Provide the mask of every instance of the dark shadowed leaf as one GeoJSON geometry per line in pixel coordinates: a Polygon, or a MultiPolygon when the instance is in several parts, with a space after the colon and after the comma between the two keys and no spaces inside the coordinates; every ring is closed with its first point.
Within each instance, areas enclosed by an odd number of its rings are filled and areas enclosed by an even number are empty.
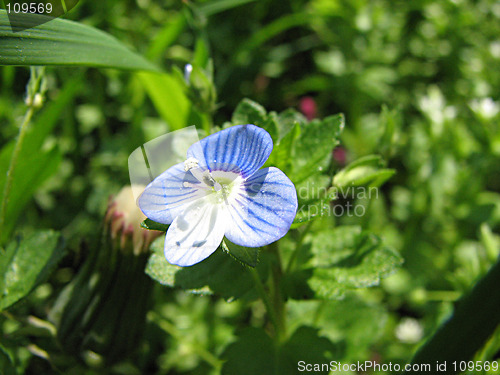
{"type": "Polygon", "coordinates": [[[28,294],[37,286],[44,282],[48,277],[63,255],[63,240],[59,233],[52,231],[39,231],[23,237],[20,237],[9,243],[5,251],[0,257],[0,310],[7,308],[28,294]]]}

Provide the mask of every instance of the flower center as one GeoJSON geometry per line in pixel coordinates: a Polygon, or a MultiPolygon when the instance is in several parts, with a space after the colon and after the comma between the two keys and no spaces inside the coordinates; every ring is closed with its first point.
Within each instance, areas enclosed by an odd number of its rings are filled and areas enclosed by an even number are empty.
{"type": "Polygon", "coordinates": [[[185,171],[190,171],[192,174],[202,184],[196,185],[186,182],[184,182],[184,186],[189,187],[195,187],[203,189],[211,189],[213,193],[214,203],[224,203],[229,204],[229,200],[234,196],[233,192],[237,191],[243,180],[238,173],[222,171],[216,171],[202,170],[198,165],[199,163],[197,159],[190,157],[184,163],[184,167],[185,171]]]}

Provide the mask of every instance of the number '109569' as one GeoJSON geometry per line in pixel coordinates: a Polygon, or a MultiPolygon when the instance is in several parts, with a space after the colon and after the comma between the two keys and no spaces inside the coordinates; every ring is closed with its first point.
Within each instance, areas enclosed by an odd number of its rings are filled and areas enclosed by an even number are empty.
{"type": "Polygon", "coordinates": [[[48,14],[52,13],[52,4],[48,3],[44,4],[45,3],[6,3],[7,13],[29,13],[48,14]]]}

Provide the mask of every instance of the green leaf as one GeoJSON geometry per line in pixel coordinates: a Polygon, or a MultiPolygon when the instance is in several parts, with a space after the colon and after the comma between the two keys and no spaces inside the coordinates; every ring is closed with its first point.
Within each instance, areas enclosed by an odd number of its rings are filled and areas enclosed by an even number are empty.
{"type": "Polygon", "coordinates": [[[266,164],[274,166],[286,173],[291,169],[293,161],[292,157],[292,153],[293,147],[296,141],[300,136],[300,126],[298,123],[294,123],[287,133],[275,143],[271,154],[266,164]]]}
{"type": "Polygon", "coordinates": [[[326,336],[336,340],[341,339],[346,343],[346,354],[350,359],[355,360],[366,357],[369,353],[370,348],[383,334],[386,326],[388,315],[386,311],[380,306],[365,302],[355,295],[348,293],[343,300],[326,301],[317,318],[316,324],[326,336]]]}
{"type": "Polygon", "coordinates": [[[297,214],[293,222],[292,227],[293,228],[297,227],[317,218],[321,217],[330,213],[330,202],[337,197],[327,189],[331,178],[327,175],[315,174],[303,181],[295,185],[296,186],[298,201],[298,207],[297,214]]]}
{"type": "Polygon", "coordinates": [[[259,259],[259,254],[260,248],[251,248],[238,245],[231,242],[225,238],[222,242],[221,246],[223,251],[228,253],[236,259],[242,263],[251,267],[256,267],[258,263],[259,259]]]}
{"type": "Polygon", "coordinates": [[[304,244],[304,251],[310,252],[310,259],[302,268],[291,273],[287,282],[290,295],[295,298],[309,298],[332,299],[341,298],[347,290],[374,286],[379,284],[380,280],[395,271],[402,264],[402,258],[390,248],[384,246],[381,240],[377,236],[363,231],[357,226],[342,226],[332,231],[326,231],[317,233],[304,244]]]}
{"type": "Polygon", "coordinates": [[[460,362],[466,362],[474,359],[474,354],[483,347],[500,324],[500,277],[500,259],[474,287],[471,291],[461,298],[455,306],[453,314],[419,350],[412,359],[412,363],[442,363],[447,362],[448,366],[446,371],[434,372],[438,374],[456,374],[451,364],[455,361],[460,362]]]}
{"type": "Polygon", "coordinates": [[[335,175],[333,179],[333,184],[338,187],[359,186],[379,187],[395,174],[395,169],[383,169],[384,163],[381,157],[377,155],[368,155],[357,160],[350,164],[335,175]]]}
{"type": "Polygon", "coordinates": [[[154,251],[149,260],[146,268],[146,272],[151,278],[164,285],[172,287],[184,289],[195,293],[210,294],[214,293],[219,295],[228,300],[244,297],[247,298],[253,298],[253,294],[250,294],[253,290],[254,285],[252,276],[245,267],[219,248],[210,257],[199,263],[189,267],[181,267],[169,264],[165,258],[163,247],[164,239],[157,239],[150,248],[154,251]]]}
{"type": "Polygon", "coordinates": [[[279,114],[278,119],[279,131],[280,135],[280,139],[287,135],[289,132],[293,130],[297,124],[300,128],[304,127],[308,122],[306,118],[303,114],[299,112],[294,109],[290,108],[285,110],[279,114]]]}
{"type": "Polygon", "coordinates": [[[11,29],[6,10],[0,10],[0,55],[0,65],[51,65],[74,66],[87,66],[135,70],[161,71],[157,67],[129,49],[123,44],[110,35],[94,28],[71,21],[58,18],[46,23],[41,24],[46,17],[41,15],[29,14],[19,15],[20,19],[28,25],[33,24],[40,24],[32,28],[14,33],[11,29]]]}
{"type": "MultiPolygon", "coordinates": [[[[18,159],[17,167],[12,176],[13,179],[11,192],[8,199],[6,209],[6,219],[0,235],[0,242],[6,241],[13,229],[18,218],[36,190],[42,183],[56,171],[62,159],[61,154],[57,146],[48,151],[39,151],[38,153],[34,151],[30,154],[25,154],[18,159]]],[[[5,183],[5,175],[0,181],[0,191],[3,192],[5,183]]]]}
{"type": "Polygon", "coordinates": [[[295,144],[293,155],[293,171],[289,176],[294,183],[301,182],[312,174],[317,173],[326,168],[331,156],[331,152],[338,143],[338,139],[344,126],[344,118],[342,114],[328,117],[323,120],[314,120],[307,124],[301,125],[300,138],[295,144]]]}
{"type": "Polygon", "coordinates": [[[253,2],[257,0],[213,0],[213,1],[201,3],[196,9],[200,15],[207,17],[224,11],[242,5],[253,2]]]}
{"type": "MultiPolygon", "coordinates": [[[[237,333],[237,341],[227,346],[221,357],[226,360],[221,371],[223,375],[228,374],[252,375],[257,374],[268,375],[287,375],[297,373],[299,362],[303,360],[303,364],[324,363],[328,365],[331,359],[337,357],[341,350],[326,338],[318,335],[318,330],[312,327],[302,326],[295,331],[288,341],[277,347],[272,340],[263,329],[252,327],[246,328],[237,333]]],[[[323,372],[317,370],[313,373],[323,372]]]]}
{"type": "Polygon", "coordinates": [[[191,110],[191,105],[186,95],[181,82],[172,74],[160,74],[141,72],[136,75],[145,88],[156,109],[165,122],[169,125],[171,131],[180,129],[188,126],[188,121],[191,110]]]}
{"type": "Polygon", "coordinates": [[[141,222],[141,227],[145,229],[152,230],[160,231],[165,232],[168,230],[169,225],[167,224],[158,223],[148,218],[141,222]]]}
{"type": "MultiPolygon", "coordinates": [[[[6,240],[15,224],[16,219],[39,185],[54,172],[59,164],[59,160],[52,160],[61,158],[56,150],[39,151],[48,136],[52,131],[60,118],[61,113],[68,108],[81,86],[81,74],[74,78],[66,82],[55,100],[48,103],[46,105],[26,131],[23,144],[19,154],[17,169],[13,174],[14,184],[11,193],[11,199],[8,203],[7,217],[8,221],[0,235],[0,242],[6,240]]],[[[14,139],[0,150],[0,170],[8,171],[11,158],[17,139],[14,139]]],[[[0,200],[3,194],[6,178],[6,174],[0,174],[0,200]]]]}
{"type": "Polygon", "coordinates": [[[239,125],[252,124],[262,128],[269,133],[275,145],[278,140],[278,116],[273,112],[267,114],[265,108],[259,104],[249,99],[245,98],[238,105],[233,113],[231,121],[232,125],[239,125]]]}
{"type": "Polygon", "coordinates": [[[186,17],[181,13],[177,14],[173,14],[169,19],[164,20],[163,26],[161,30],[154,36],[150,43],[147,54],[147,57],[155,61],[159,60],[164,53],[168,47],[172,45],[185,28],[187,24],[186,17]]]}
{"type": "Polygon", "coordinates": [[[291,226],[292,229],[299,227],[313,220],[324,216],[330,214],[330,207],[329,202],[319,200],[306,205],[300,205],[296,215],[291,226]]]}
{"type": "Polygon", "coordinates": [[[36,287],[46,280],[63,255],[63,240],[59,233],[47,230],[33,233],[17,239],[8,244],[4,254],[0,258],[0,310],[7,308],[28,294],[36,287]]]}
{"type": "Polygon", "coordinates": [[[15,375],[18,373],[17,372],[12,359],[8,352],[4,349],[2,345],[0,345],[0,373],[4,375],[15,375]]]}
{"type": "Polygon", "coordinates": [[[232,374],[249,375],[261,374],[264,375],[277,373],[275,368],[276,364],[275,351],[274,344],[272,340],[263,329],[254,327],[248,327],[237,333],[237,341],[229,345],[222,354],[222,359],[226,360],[221,371],[221,375],[234,375],[232,374]]]}
{"type": "Polygon", "coordinates": [[[265,108],[259,104],[249,99],[244,98],[238,105],[233,113],[231,122],[236,125],[241,124],[253,124],[261,127],[267,120],[267,116],[265,108]]]}

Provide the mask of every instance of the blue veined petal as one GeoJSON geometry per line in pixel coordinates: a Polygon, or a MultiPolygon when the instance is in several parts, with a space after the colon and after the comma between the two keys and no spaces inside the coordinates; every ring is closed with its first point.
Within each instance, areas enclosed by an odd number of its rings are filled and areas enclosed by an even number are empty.
{"type": "Polygon", "coordinates": [[[210,199],[199,199],[189,205],[181,215],[177,216],[168,229],[166,236],[164,249],[165,257],[169,263],[181,266],[190,266],[203,260],[212,254],[218,247],[223,239],[225,228],[227,222],[225,209],[216,204],[213,204],[210,199]]]}
{"type": "Polygon", "coordinates": [[[192,145],[188,151],[187,156],[196,158],[199,162],[200,167],[207,168],[213,171],[217,170],[228,171],[239,173],[245,178],[250,176],[264,164],[271,153],[273,146],[272,140],[268,132],[254,125],[239,125],[231,127],[211,135],[192,145]]]}
{"type": "Polygon", "coordinates": [[[295,187],[288,177],[279,169],[270,167],[258,171],[245,181],[240,193],[228,208],[228,223],[225,235],[232,242],[241,246],[254,247],[266,245],[279,239],[286,234],[295,218],[298,204],[295,187]]]}
{"type": "Polygon", "coordinates": [[[209,191],[200,187],[202,184],[193,176],[191,172],[185,172],[184,167],[184,163],[180,163],[173,166],[153,180],[146,188],[137,201],[142,212],[149,218],[154,221],[165,224],[171,224],[177,215],[181,214],[190,203],[207,195],[209,191]]]}

